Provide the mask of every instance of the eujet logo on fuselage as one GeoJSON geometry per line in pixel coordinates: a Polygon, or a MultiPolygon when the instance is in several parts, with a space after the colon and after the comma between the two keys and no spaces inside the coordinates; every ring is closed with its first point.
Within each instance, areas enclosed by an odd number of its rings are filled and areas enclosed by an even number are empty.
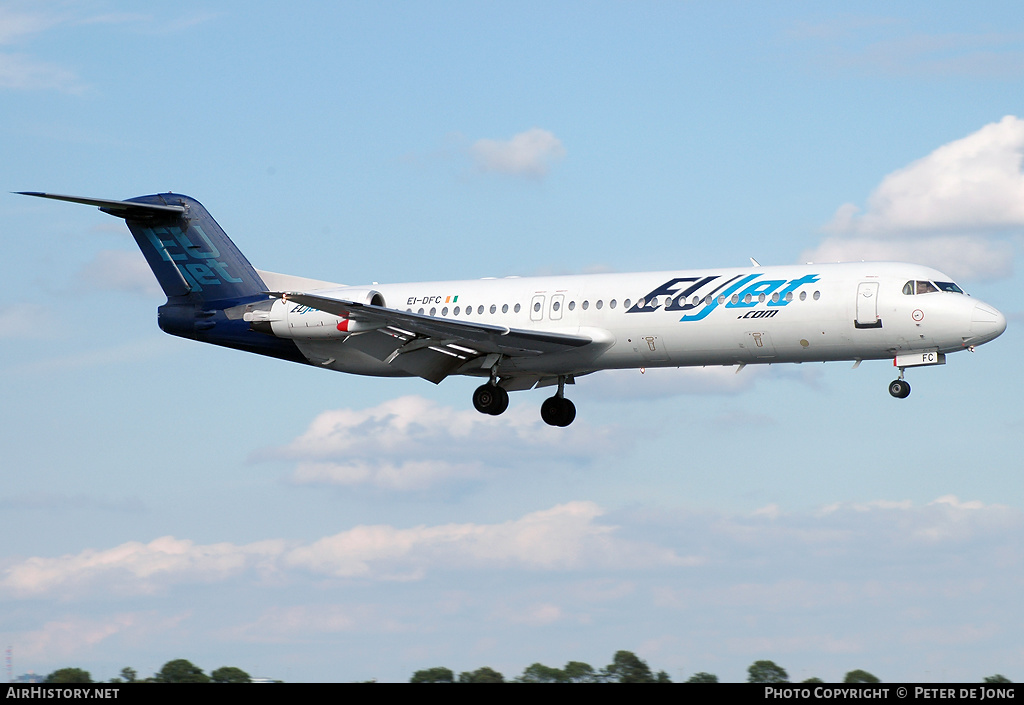
{"type": "Polygon", "coordinates": [[[819,281],[817,274],[811,274],[792,280],[762,279],[763,273],[736,275],[724,281],[721,275],[714,275],[674,278],[661,285],[638,301],[627,313],[650,313],[662,308],[666,311],[690,312],[680,318],[681,322],[702,320],[720,305],[727,309],[750,309],[765,301],[768,308],[755,311],[748,311],[736,318],[759,318],[772,317],[783,307],[790,303],[801,286],[819,281]]]}
{"type": "Polygon", "coordinates": [[[219,250],[205,233],[199,225],[192,225],[189,230],[199,234],[208,248],[204,251],[189,239],[187,232],[176,226],[145,228],[144,233],[163,260],[174,264],[190,286],[192,291],[199,292],[206,286],[220,285],[226,282],[241,283],[242,279],[233,277],[228,271],[226,263],[219,261],[220,254],[219,250]],[[190,259],[201,261],[185,263],[190,259]]]}

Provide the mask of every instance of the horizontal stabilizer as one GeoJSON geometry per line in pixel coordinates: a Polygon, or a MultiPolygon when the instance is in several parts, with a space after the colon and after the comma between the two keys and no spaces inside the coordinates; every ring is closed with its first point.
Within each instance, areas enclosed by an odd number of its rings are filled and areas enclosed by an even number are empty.
{"type": "Polygon", "coordinates": [[[105,199],[100,199],[36,192],[15,192],[21,195],[26,195],[98,207],[103,212],[126,219],[149,218],[158,215],[173,217],[185,213],[185,208],[180,205],[165,205],[105,199]]]}

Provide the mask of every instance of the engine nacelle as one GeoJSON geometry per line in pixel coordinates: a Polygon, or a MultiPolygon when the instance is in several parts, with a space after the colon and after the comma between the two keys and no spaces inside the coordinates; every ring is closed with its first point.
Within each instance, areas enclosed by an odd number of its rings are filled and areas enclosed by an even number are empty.
{"type": "MultiPolygon", "coordinates": [[[[378,329],[383,323],[370,323],[342,317],[291,301],[278,299],[268,308],[253,310],[244,314],[243,319],[251,323],[252,329],[260,332],[269,333],[281,338],[294,339],[342,339],[352,334],[378,329]]],[[[375,290],[338,289],[329,291],[330,297],[351,301],[381,306],[385,305],[383,296],[375,290]]]]}

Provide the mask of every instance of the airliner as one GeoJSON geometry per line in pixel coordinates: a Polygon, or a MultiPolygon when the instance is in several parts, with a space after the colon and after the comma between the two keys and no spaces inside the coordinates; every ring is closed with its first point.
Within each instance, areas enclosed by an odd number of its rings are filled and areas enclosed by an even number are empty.
{"type": "Polygon", "coordinates": [[[473,406],[483,414],[501,415],[509,405],[509,392],[548,387],[557,390],[541,404],[541,418],[551,426],[571,425],[577,413],[564,388],[586,374],[608,369],[766,364],[838,361],[891,360],[899,375],[887,389],[894,398],[910,395],[905,368],[945,364],[946,355],[991,341],[1005,331],[1006,317],[994,307],[970,297],[947,275],[922,265],[888,262],[841,263],[748,267],[386,284],[345,285],[255,269],[198,200],[172,192],[114,201],[36,192],[21,194],[94,206],[125,221],[168,299],[158,310],[159,328],[172,335],[347,373],[390,377],[415,376],[437,383],[452,375],[476,376],[486,381],[473,393],[473,406]]]}

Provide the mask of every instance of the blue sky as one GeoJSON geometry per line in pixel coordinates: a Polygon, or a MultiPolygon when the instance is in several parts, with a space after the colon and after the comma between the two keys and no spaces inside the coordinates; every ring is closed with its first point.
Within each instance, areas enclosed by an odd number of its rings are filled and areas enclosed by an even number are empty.
{"type": "Polygon", "coordinates": [[[900,403],[885,393],[893,368],[883,363],[605,373],[582,379],[572,393],[580,414],[569,430],[550,429],[538,420],[542,392],[514,393],[508,414],[485,418],[471,409],[472,380],[381,380],[345,376],[175,339],[158,332],[155,309],[163,300],[123,224],[91,208],[0,196],[0,274],[8,292],[0,316],[0,520],[6,540],[0,556],[0,646],[12,648],[15,674],[77,665],[106,680],[130,665],[146,676],[174,657],[292,681],[405,680],[417,669],[441,665],[460,671],[489,665],[512,677],[533,662],[607,664],[617,649],[629,649],[678,680],[702,670],[740,681],[754,659],[772,658],[798,679],[864,668],[887,680],[976,680],[996,672],[1021,680],[1024,496],[1020,456],[1020,268],[1024,226],[1024,22],[1015,3],[860,3],[854,12],[839,3],[305,3],[179,3],[163,11],[115,1],[0,3],[0,178],[4,191],[40,190],[117,199],[172,189],[199,198],[258,268],[348,283],[659,269],[891,257],[936,266],[1009,316],[1009,330],[996,342],[910,375],[914,396],[900,403]]]}

